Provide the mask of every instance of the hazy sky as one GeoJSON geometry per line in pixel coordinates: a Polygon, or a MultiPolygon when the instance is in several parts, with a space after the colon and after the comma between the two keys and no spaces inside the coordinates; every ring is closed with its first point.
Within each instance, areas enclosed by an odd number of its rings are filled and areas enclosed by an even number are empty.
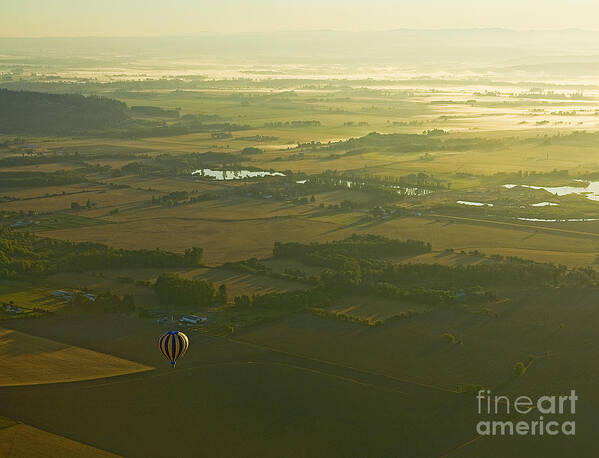
{"type": "Polygon", "coordinates": [[[127,36],[192,35],[199,32],[232,32],[298,30],[385,30],[401,28],[464,28],[497,27],[524,29],[580,28],[598,31],[599,0],[282,0],[70,0],[0,0],[0,36],[127,36]]]}

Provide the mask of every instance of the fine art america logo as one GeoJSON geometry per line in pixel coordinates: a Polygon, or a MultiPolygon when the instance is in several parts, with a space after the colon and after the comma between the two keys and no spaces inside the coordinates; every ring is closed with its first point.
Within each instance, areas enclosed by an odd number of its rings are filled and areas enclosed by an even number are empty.
{"type": "Polygon", "coordinates": [[[576,424],[572,417],[576,412],[576,403],[578,397],[573,389],[569,395],[542,396],[535,400],[527,396],[520,396],[512,400],[506,396],[491,395],[491,390],[482,390],[477,393],[478,413],[484,418],[477,423],[476,428],[478,434],[486,436],[509,436],[518,435],[522,436],[531,435],[536,436],[547,435],[552,436],[560,435],[575,436],[576,424]],[[539,413],[531,420],[522,418],[523,415],[528,414],[534,410],[539,413]],[[498,420],[497,417],[503,415],[516,416],[511,420],[498,420]],[[545,418],[544,415],[551,415],[550,419],[545,418]]]}

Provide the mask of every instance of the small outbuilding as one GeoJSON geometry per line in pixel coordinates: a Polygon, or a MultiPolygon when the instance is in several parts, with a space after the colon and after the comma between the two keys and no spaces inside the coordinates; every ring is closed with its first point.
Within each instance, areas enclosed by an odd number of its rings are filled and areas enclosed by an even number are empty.
{"type": "Polygon", "coordinates": [[[180,318],[179,322],[182,323],[188,324],[192,324],[197,325],[195,324],[200,324],[207,321],[207,317],[202,317],[194,315],[185,315],[180,318]]]}

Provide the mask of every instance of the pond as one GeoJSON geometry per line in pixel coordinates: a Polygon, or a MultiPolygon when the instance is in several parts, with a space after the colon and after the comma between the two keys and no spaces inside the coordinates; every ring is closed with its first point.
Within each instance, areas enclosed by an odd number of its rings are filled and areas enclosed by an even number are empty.
{"type": "Polygon", "coordinates": [[[554,206],[559,206],[559,204],[558,203],[548,202],[538,202],[540,203],[531,204],[531,206],[536,207],[554,206]]]}
{"type": "Polygon", "coordinates": [[[591,218],[581,218],[559,219],[547,219],[533,218],[529,218],[519,217],[518,220],[532,222],[584,222],[599,221],[599,219],[591,218]]]}
{"type": "Polygon", "coordinates": [[[462,205],[475,206],[479,207],[486,206],[493,207],[493,204],[489,203],[475,202],[469,201],[465,201],[459,200],[455,203],[462,205]]]}
{"type": "Polygon", "coordinates": [[[228,171],[214,170],[206,168],[194,171],[191,175],[195,175],[212,178],[218,181],[223,181],[244,179],[251,178],[262,178],[268,176],[284,176],[286,175],[280,172],[260,171],[240,170],[228,171]]]}
{"type": "Polygon", "coordinates": [[[562,196],[570,194],[583,194],[589,199],[595,201],[599,201],[599,181],[594,182],[589,182],[586,187],[568,186],[548,187],[542,186],[526,185],[506,184],[502,187],[510,189],[519,186],[532,189],[542,189],[559,196],[562,196]]]}
{"type": "Polygon", "coordinates": [[[392,186],[392,188],[397,189],[397,193],[408,196],[425,196],[431,194],[433,191],[430,189],[417,187],[401,186],[392,186]]]}

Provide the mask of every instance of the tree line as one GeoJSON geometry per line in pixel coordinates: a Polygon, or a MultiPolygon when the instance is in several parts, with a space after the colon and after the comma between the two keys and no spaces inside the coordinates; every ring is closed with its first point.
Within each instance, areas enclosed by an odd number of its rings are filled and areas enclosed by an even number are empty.
{"type": "Polygon", "coordinates": [[[13,171],[4,171],[0,172],[0,189],[8,188],[27,187],[42,187],[82,183],[88,180],[80,170],[59,170],[54,172],[35,172],[13,171]]]}
{"type": "Polygon", "coordinates": [[[102,244],[89,242],[74,242],[50,239],[36,236],[28,232],[17,231],[0,225],[0,278],[28,278],[47,275],[60,272],[81,271],[100,269],[167,267],[194,267],[201,264],[203,249],[198,247],[189,248],[183,253],[175,253],[157,249],[153,250],[129,250],[113,248],[102,244]]]}
{"type": "Polygon", "coordinates": [[[193,308],[227,304],[227,292],[226,285],[222,284],[217,290],[213,283],[202,280],[192,279],[185,279],[176,274],[162,274],[157,279],[154,285],[154,290],[158,300],[161,304],[171,307],[184,307],[193,308]]]}
{"type": "MultiPolygon", "coordinates": [[[[456,308],[482,305],[497,299],[495,293],[487,287],[500,284],[508,286],[595,287],[599,285],[599,274],[592,268],[569,268],[565,266],[537,262],[514,257],[491,256],[479,264],[450,266],[435,264],[398,264],[381,258],[397,255],[416,254],[430,251],[430,245],[420,241],[400,241],[372,235],[354,235],[344,240],[324,243],[286,243],[276,242],[273,251],[274,257],[295,259],[307,264],[325,267],[320,276],[310,280],[314,287],[307,290],[238,296],[234,298],[234,306],[244,308],[252,307],[275,308],[292,312],[326,307],[333,299],[350,295],[371,295],[388,299],[431,306],[456,308]]],[[[249,260],[233,266],[251,273],[274,276],[272,271],[255,260],[249,260]]],[[[307,276],[295,274],[293,280],[302,280],[307,276]]]]}
{"type": "Polygon", "coordinates": [[[370,234],[362,235],[354,234],[347,239],[323,243],[315,243],[305,244],[294,242],[287,243],[275,242],[273,252],[274,258],[291,258],[296,259],[306,264],[337,268],[343,267],[348,260],[359,258],[366,258],[417,255],[432,251],[430,243],[414,240],[403,241],[370,234]]]}
{"type": "Polygon", "coordinates": [[[103,97],[90,96],[86,97],[78,94],[52,94],[39,92],[13,91],[5,89],[0,89],[0,124],[4,132],[37,134],[50,133],[66,133],[80,130],[103,129],[119,126],[128,119],[126,103],[103,97]]]}

